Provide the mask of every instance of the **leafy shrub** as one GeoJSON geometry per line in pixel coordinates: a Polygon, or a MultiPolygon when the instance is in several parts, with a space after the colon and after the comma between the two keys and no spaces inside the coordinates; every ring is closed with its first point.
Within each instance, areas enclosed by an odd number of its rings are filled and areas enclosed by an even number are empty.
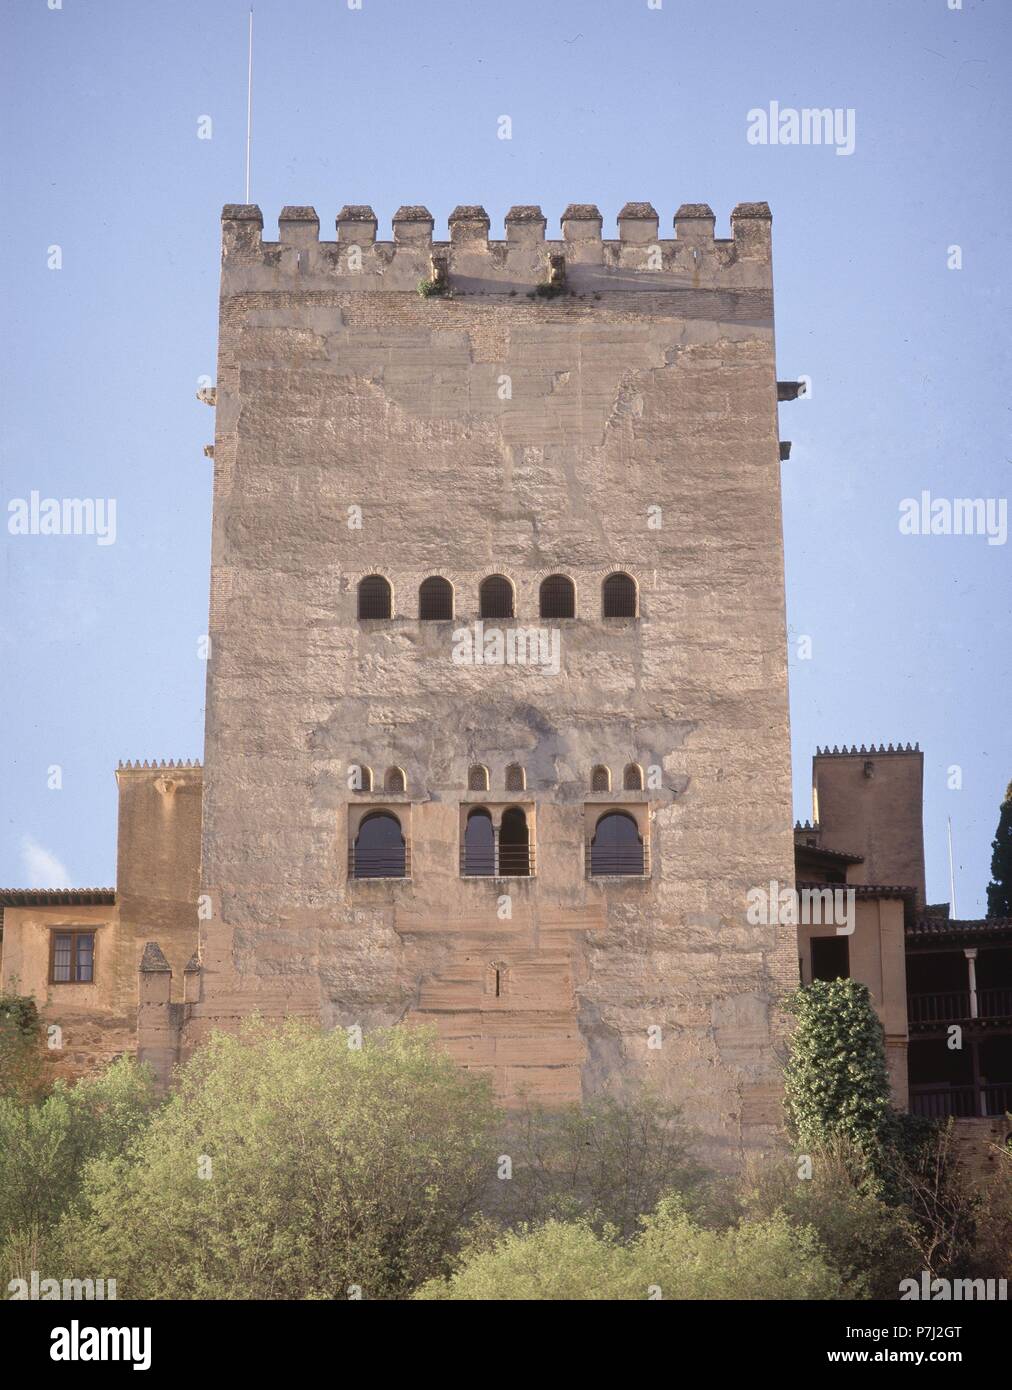
{"type": "Polygon", "coordinates": [[[787,1005],[797,1020],[786,1070],[785,1097],[788,1118],[795,1138],[805,1148],[841,1137],[855,1149],[873,1159],[887,1140],[891,1116],[889,1079],[886,1063],[883,1032],[866,985],[849,980],[817,981],[793,994],[787,1005]]]}
{"type": "Polygon", "coordinates": [[[460,1070],[438,1046],[430,1030],[402,1028],[368,1034],[360,1050],[350,1049],[346,1035],[292,1023],[276,1030],[253,1022],[240,1037],[217,1035],[180,1071],[178,1088],[125,1157],[97,1161],[87,1170],[83,1213],[69,1217],[63,1236],[77,1266],[116,1276],[121,1298],[345,1298],[354,1285],[368,1298],[395,1296],[444,1269],[457,1230],[493,1167],[495,1113],[486,1083],[460,1070]]]}
{"type": "Polygon", "coordinates": [[[613,1228],[597,1233],[586,1223],[549,1221],[535,1228],[524,1227],[503,1236],[491,1250],[483,1250],[466,1257],[450,1278],[429,1281],[414,1296],[426,1300],[644,1300],[652,1298],[695,1300],[835,1299],[847,1296],[843,1282],[824,1259],[813,1230],[792,1226],[782,1214],[760,1222],[743,1222],[725,1231],[707,1230],[695,1224],[677,1199],[665,1199],[643,1223],[639,1236],[621,1245],[613,1228]]]}
{"type": "Polygon", "coordinates": [[[35,1002],[31,996],[3,993],[0,997],[0,1098],[11,1098],[19,1101],[30,1102],[40,1097],[48,1087],[49,1079],[48,1055],[43,1043],[42,1028],[35,1002]]]}
{"type": "Polygon", "coordinates": [[[809,1155],[811,1177],[805,1177],[798,1158],[786,1154],[747,1162],[738,1191],[742,1215],[751,1220],[770,1219],[780,1212],[795,1226],[810,1227],[817,1235],[826,1260],[846,1284],[852,1297],[893,1300],[898,1297],[900,1281],[921,1269],[911,1217],[905,1208],[890,1204],[878,1194],[879,1185],[873,1176],[867,1181],[866,1161],[841,1140],[813,1148],[809,1155]]]}
{"type": "Polygon", "coordinates": [[[605,1095],[551,1112],[534,1106],[510,1115],[505,1126],[502,1147],[512,1160],[512,1179],[491,1184],[488,1206],[507,1224],[535,1224],[550,1218],[586,1221],[598,1228],[608,1223],[626,1238],[637,1231],[641,1217],[652,1211],[662,1196],[680,1192],[691,1205],[707,1174],[691,1156],[692,1137],[682,1122],[680,1108],[645,1092],[624,1101],[605,1095]]]}
{"type": "Polygon", "coordinates": [[[123,1058],[97,1078],[81,1080],[72,1086],[59,1080],[42,1103],[31,1105],[0,1097],[0,1237],[9,1238],[13,1233],[34,1229],[43,1233],[52,1227],[79,1190],[85,1165],[91,1158],[121,1153],[144,1126],[155,1104],[154,1081],[149,1069],[123,1058]]]}

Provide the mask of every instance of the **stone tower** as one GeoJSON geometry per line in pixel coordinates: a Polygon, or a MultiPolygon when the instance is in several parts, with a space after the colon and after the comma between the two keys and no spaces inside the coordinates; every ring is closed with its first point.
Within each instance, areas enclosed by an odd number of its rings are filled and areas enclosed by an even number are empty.
{"type": "Polygon", "coordinates": [[[401,207],[383,243],[370,207],[344,207],[332,241],[321,241],[313,208],[283,208],[277,242],[264,241],[259,207],[224,208],[207,700],[199,998],[188,1010],[184,1047],[250,1013],[307,1015],[332,1027],[430,1021],[462,1064],[490,1075],[499,1095],[556,1102],[651,1081],[706,1134],[713,1157],[765,1141],[778,1117],[775,999],[798,980],[794,928],[748,925],[745,896],[752,885],[793,881],[783,565],[769,208],[760,202],[735,208],[730,239],[717,239],[707,205],[682,206],[666,239],[651,205],[632,202],[619,213],[619,240],[604,240],[596,206],[569,206],[553,241],[539,207],[513,207],[497,242],[482,207],[457,207],[441,243],[425,207],[401,207]]]}

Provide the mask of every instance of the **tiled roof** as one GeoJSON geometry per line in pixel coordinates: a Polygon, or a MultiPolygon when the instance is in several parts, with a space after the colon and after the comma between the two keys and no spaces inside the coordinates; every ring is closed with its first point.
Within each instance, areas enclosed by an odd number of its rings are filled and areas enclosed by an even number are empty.
{"type": "Polygon", "coordinates": [[[813,856],[824,856],[834,860],[850,863],[859,863],[864,862],[864,856],[816,845],[808,845],[804,843],[800,843],[795,846],[797,851],[813,856]]]}
{"type": "Polygon", "coordinates": [[[951,919],[940,916],[921,916],[907,925],[906,932],[907,937],[924,938],[940,937],[952,935],[985,935],[1007,933],[1012,933],[1012,918],[1002,917],[979,919],[951,919]]]}
{"type": "Polygon", "coordinates": [[[853,890],[858,898],[869,899],[893,898],[916,899],[916,889],[910,886],[866,884],[850,884],[798,881],[795,886],[800,890],[853,890]]]}
{"type": "Polygon", "coordinates": [[[116,890],[112,888],[48,889],[26,889],[9,888],[0,890],[0,928],[2,926],[5,907],[18,907],[98,905],[113,905],[116,900],[116,890]]]}

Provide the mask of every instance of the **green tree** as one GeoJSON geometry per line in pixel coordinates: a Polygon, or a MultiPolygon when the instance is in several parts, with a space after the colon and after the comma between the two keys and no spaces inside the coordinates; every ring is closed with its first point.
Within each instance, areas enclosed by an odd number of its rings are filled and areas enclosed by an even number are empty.
{"type": "Polygon", "coordinates": [[[0,1237],[7,1238],[12,1232],[33,1228],[43,1230],[52,1227],[79,1190],[85,1166],[92,1158],[121,1153],[143,1128],[155,1105],[154,1079],[149,1069],[123,1058],[99,1076],[70,1084],[60,1080],[40,1104],[25,1104],[8,1097],[0,1098],[0,1237]]]}
{"type": "Polygon", "coordinates": [[[216,1035],[181,1069],[177,1088],[127,1156],[93,1163],[87,1171],[83,1213],[69,1215],[63,1240],[77,1267],[98,1269],[117,1278],[120,1297],[194,1299],[345,1298],[357,1287],[365,1298],[395,1297],[444,1269],[458,1230],[494,1166],[496,1113],[486,1082],[457,1068],[428,1030],[403,1027],[369,1034],[357,1050],[343,1029],[329,1032],[293,1022],[276,1029],[254,1022],[238,1037],[216,1035]]]}
{"type": "Polygon", "coordinates": [[[698,1195],[708,1174],[692,1157],[692,1136],[682,1121],[680,1108],[647,1091],[622,1100],[609,1096],[591,1097],[583,1103],[551,1110],[531,1106],[509,1114],[504,1130],[501,1150],[512,1159],[512,1179],[491,1184],[487,1207],[508,1224],[534,1225],[547,1219],[586,1220],[596,1227],[612,1224],[624,1238],[636,1233],[641,1217],[652,1211],[661,1197],[677,1191],[690,1202],[698,1195]]]}
{"type": "Polygon", "coordinates": [[[873,1007],[868,987],[854,980],[817,981],[793,994],[787,1006],[797,1019],[786,1069],[785,1098],[788,1119],[794,1136],[801,1145],[814,1146],[840,1137],[870,1159],[879,1154],[887,1140],[891,1121],[890,1092],[882,1026],[873,1007]]]}
{"type": "Polygon", "coordinates": [[[1012,782],[1010,782],[1001,807],[995,838],[992,843],[991,880],[987,887],[987,917],[1012,917],[1012,782]]]}

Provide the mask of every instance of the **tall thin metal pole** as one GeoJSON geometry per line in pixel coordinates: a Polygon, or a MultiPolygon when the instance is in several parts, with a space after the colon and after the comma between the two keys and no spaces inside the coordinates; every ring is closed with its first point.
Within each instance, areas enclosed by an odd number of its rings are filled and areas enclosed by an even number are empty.
{"type": "Polygon", "coordinates": [[[249,205],[250,195],[251,149],[252,127],[252,69],[253,47],[253,11],[251,7],[249,14],[248,45],[248,78],[247,111],[246,159],[245,170],[245,203],[249,205]]]}
{"type": "Polygon", "coordinates": [[[947,817],[948,839],[949,868],[950,872],[950,915],[953,920],[958,920],[955,890],[953,853],[951,821],[951,817],[947,817]]]}

